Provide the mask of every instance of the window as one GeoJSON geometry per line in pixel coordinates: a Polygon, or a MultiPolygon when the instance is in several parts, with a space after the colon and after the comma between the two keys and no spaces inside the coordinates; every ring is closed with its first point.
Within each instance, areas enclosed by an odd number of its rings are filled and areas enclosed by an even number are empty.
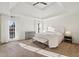
{"type": "Polygon", "coordinates": [[[9,38],[15,38],[15,21],[9,20],[9,38]]]}

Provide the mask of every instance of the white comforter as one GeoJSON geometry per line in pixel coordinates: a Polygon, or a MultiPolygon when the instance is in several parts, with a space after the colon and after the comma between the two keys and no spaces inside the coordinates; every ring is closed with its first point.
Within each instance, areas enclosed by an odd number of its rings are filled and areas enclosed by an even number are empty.
{"type": "Polygon", "coordinates": [[[45,32],[37,34],[36,34],[34,38],[33,36],[33,39],[38,41],[42,43],[48,42],[49,49],[50,48],[57,47],[62,41],[64,36],[63,35],[62,33],[56,32],[45,32]]]}

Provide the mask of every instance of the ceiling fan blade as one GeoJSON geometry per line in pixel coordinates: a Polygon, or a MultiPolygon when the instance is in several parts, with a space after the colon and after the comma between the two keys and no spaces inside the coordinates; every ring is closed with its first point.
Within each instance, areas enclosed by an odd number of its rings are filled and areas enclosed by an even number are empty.
{"type": "Polygon", "coordinates": [[[34,6],[40,2],[37,2],[32,5],[34,6]]]}
{"type": "Polygon", "coordinates": [[[39,2],[45,5],[47,5],[47,3],[43,2],[39,2]]]}

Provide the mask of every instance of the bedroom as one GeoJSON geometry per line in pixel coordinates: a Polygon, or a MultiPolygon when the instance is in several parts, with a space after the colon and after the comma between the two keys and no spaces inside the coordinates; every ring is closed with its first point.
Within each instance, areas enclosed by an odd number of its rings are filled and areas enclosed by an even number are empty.
{"type": "Polygon", "coordinates": [[[1,36],[0,40],[1,44],[2,44],[0,48],[1,49],[0,53],[1,52],[0,56],[8,57],[15,56],[23,57],[23,56],[27,57],[28,56],[32,57],[34,56],[36,57],[41,56],[39,57],[44,56],[50,56],[63,57],[70,56],[74,57],[75,56],[79,56],[79,31],[78,33],[79,27],[78,29],[79,21],[79,2],[0,2],[0,29],[1,27],[0,34],[0,38],[1,36]],[[13,31],[14,32],[13,37],[10,37],[11,34],[10,33],[11,29],[9,32],[10,27],[9,29],[9,23],[10,23],[9,21],[13,22],[15,24],[13,31]],[[33,41],[34,37],[40,39],[38,40],[44,39],[43,42],[45,42],[49,44],[49,45],[41,43],[40,41],[36,42],[33,41]],[[62,32],[60,33],[63,34],[61,38],[62,38],[61,42],[59,41],[58,40],[60,40],[59,38],[60,38],[59,34],[55,34],[58,32],[62,32]],[[56,46],[56,48],[49,48],[51,45],[52,47],[52,45],[56,46]],[[39,34],[38,36],[42,36],[42,38],[37,37],[34,35],[36,35],[39,34]],[[63,38],[69,39],[71,40],[65,41],[64,42],[65,39],[63,38]],[[53,40],[52,39],[56,39],[57,39],[57,40],[58,41],[53,40]],[[45,33],[45,36],[43,36],[43,33],[45,33]],[[32,38],[33,39],[28,39],[28,38],[32,38]],[[37,52],[35,51],[40,50],[37,52]],[[27,54],[27,52],[28,52],[30,53],[27,54]],[[53,37],[53,36],[56,37],[54,38],[53,37]],[[53,38],[49,39],[51,37],[53,38]],[[53,44],[58,44],[56,45],[53,44]],[[23,52],[24,52],[26,53],[22,53],[23,52]],[[53,35],[51,35],[52,33],[53,35]],[[49,32],[46,32],[47,31],[49,32]],[[68,36],[65,36],[66,35],[68,36]],[[52,42],[54,43],[51,43],[52,42]],[[12,52],[13,51],[15,52],[12,52]]]}

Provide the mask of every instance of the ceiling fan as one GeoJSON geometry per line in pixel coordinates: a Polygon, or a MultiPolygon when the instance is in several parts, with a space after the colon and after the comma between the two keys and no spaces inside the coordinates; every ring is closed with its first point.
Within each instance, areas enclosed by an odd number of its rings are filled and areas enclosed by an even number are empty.
{"type": "Polygon", "coordinates": [[[48,4],[44,2],[37,2],[32,5],[34,6],[40,3],[46,5],[48,4]]]}

